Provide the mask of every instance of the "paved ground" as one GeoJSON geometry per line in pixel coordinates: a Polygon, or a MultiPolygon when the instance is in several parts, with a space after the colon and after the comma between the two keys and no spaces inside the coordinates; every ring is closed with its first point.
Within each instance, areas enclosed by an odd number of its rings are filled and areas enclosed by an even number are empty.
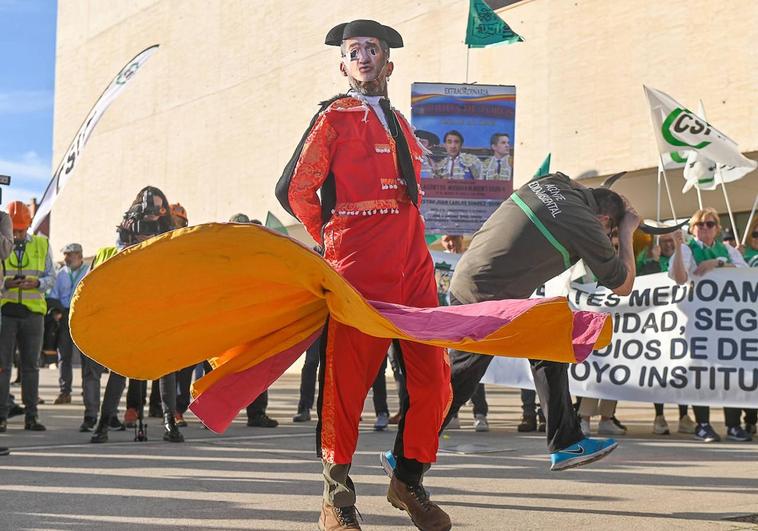
{"type": "MultiPolygon", "coordinates": [[[[110,444],[92,445],[77,429],[83,413],[80,400],[69,406],[42,405],[41,418],[49,430],[43,433],[23,432],[22,418],[11,419],[8,432],[0,437],[0,446],[12,446],[12,455],[0,458],[0,529],[267,529],[315,529],[320,505],[320,465],[314,456],[314,424],[293,424],[290,419],[297,406],[297,377],[286,376],[272,389],[270,414],[282,422],[277,429],[247,428],[241,418],[221,437],[202,429],[194,418],[184,431],[186,444],[162,443],[157,419],[149,429],[150,442],[136,443],[131,432],[112,433],[110,444]]],[[[444,450],[426,482],[435,500],[451,514],[455,529],[758,529],[758,525],[726,520],[758,512],[758,443],[725,443],[705,445],[680,436],[651,436],[652,405],[624,404],[617,413],[632,429],[614,455],[587,468],[555,473],[548,471],[544,441],[541,436],[515,433],[519,401],[516,392],[488,385],[493,431],[483,434],[473,433],[465,410],[463,429],[450,431],[440,444],[448,450],[474,444],[489,452],[467,456],[444,450]]],[[[391,446],[395,434],[370,432],[373,414],[368,401],[359,448],[353,467],[365,529],[411,529],[409,518],[385,502],[387,480],[378,466],[377,453],[391,446]]],[[[56,393],[54,370],[42,370],[42,396],[50,405],[56,393]]],[[[666,412],[675,419],[674,408],[666,412]]]]}

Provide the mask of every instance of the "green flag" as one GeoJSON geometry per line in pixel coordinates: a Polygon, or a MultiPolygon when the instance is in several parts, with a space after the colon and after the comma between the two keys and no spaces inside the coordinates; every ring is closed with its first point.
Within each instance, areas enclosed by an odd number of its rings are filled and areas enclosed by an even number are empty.
{"type": "Polygon", "coordinates": [[[278,231],[288,236],[288,232],[286,228],[281,222],[278,218],[269,211],[267,215],[265,223],[265,227],[278,231]]]}
{"type": "Polygon", "coordinates": [[[469,48],[481,48],[493,44],[522,42],[524,39],[513,31],[486,3],[484,0],[470,0],[470,4],[465,42],[469,48]]]}
{"type": "Polygon", "coordinates": [[[432,245],[442,238],[442,235],[436,234],[432,234],[427,233],[425,236],[426,244],[428,245],[432,245]]]}
{"type": "Polygon", "coordinates": [[[551,153],[549,153],[544,160],[540,166],[535,174],[533,179],[535,180],[541,177],[549,174],[550,172],[551,153]]]}

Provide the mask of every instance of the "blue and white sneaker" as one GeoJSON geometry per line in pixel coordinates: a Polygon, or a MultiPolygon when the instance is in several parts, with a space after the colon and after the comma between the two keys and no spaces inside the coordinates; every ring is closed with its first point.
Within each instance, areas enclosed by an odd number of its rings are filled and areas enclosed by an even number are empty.
{"type": "Polygon", "coordinates": [[[594,439],[586,438],[558,452],[551,453],[551,471],[557,471],[585,465],[598,460],[604,457],[614,450],[619,445],[614,439],[594,439]]]}
{"type": "Polygon", "coordinates": [[[379,457],[381,465],[385,473],[388,477],[392,478],[396,467],[396,461],[395,457],[391,451],[381,452],[379,457]]]}

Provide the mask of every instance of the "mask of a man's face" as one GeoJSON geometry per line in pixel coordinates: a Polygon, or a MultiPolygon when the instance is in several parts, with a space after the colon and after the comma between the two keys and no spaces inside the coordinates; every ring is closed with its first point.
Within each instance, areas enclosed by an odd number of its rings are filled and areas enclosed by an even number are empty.
{"type": "Polygon", "coordinates": [[[344,40],[342,49],[344,54],[342,59],[341,70],[348,78],[351,87],[361,93],[367,95],[386,95],[387,79],[392,71],[392,65],[388,60],[388,56],[382,47],[378,39],[371,37],[357,37],[344,40]]]}

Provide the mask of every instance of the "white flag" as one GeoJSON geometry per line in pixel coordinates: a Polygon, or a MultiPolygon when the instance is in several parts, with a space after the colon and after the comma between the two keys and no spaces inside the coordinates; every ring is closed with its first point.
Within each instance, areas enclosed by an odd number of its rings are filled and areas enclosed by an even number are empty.
{"type": "Polygon", "coordinates": [[[688,150],[698,152],[708,159],[726,166],[756,168],[758,164],[742,155],[735,142],[666,94],[657,90],[645,86],[644,90],[649,102],[656,140],[661,154],[669,154],[673,151],[684,151],[688,150]]]}
{"type": "Polygon", "coordinates": [[[97,101],[87,116],[58,166],[44,194],[33,219],[31,228],[34,233],[49,214],[58,195],[70,179],[85,146],[94,128],[106,110],[120,94],[126,85],[141,67],[157,50],[160,45],[154,45],[139,53],[122,68],[97,101]]]}
{"type": "MultiPolygon", "coordinates": [[[[682,194],[688,192],[692,187],[697,186],[700,190],[711,191],[716,189],[719,184],[731,182],[738,180],[755,169],[755,164],[751,167],[747,166],[732,166],[725,164],[719,164],[707,158],[701,152],[695,151],[690,151],[683,172],[685,183],[682,190],[682,194]]],[[[702,101],[700,101],[698,113],[698,117],[705,121],[706,117],[702,101]]]]}

